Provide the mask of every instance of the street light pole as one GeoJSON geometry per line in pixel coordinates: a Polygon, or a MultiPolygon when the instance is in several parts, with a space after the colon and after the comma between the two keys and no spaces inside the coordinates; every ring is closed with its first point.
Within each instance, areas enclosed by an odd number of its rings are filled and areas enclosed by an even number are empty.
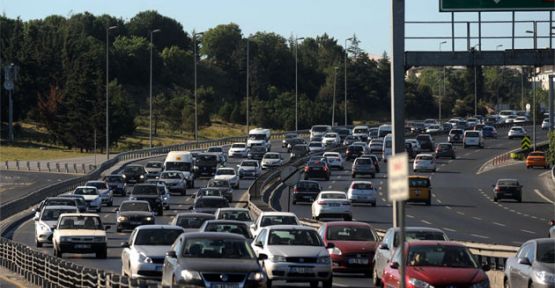
{"type": "Polygon", "coordinates": [[[149,148],[152,148],[153,144],[152,115],[152,110],[153,112],[152,105],[152,74],[152,66],[153,58],[152,54],[153,48],[153,34],[162,31],[159,29],[155,29],[150,32],[150,60],[149,91],[149,122],[150,129],[149,132],[149,148]]]}
{"type": "MultiPolygon", "coordinates": [[[[442,112],[442,100],[444,96],[445,98],[446,90],[445,81],[446,73],[445,66],[443,66],[443,78],[442,82],[443,86],[443,91],[442,95],[439,95],[438,104],[438,121],[440,124],[441,126],[442,112]]],[[[442,41],[441,43],[440,41],[439,47],[440,53],[442,50],[442,45],[447,43],[447,41],[442,41]]]]}
{"type": "Polygon", "coordinates": [[[353,40],[353,36],[349,38],[345,39],[345,43],[344,47],[345,47],[344,67],[344,115],[344,125],[346,128],[347,124],[347,83],[348,85],[347,78],[347,62],[348,54],[347,41],[351,41],[353,40]]]}
{"type": "Polygon", "coordinates": [[[298,131],[298,41],[300,40],[304,40],[304,37],[299,37],[295,38],[295,131],[298,131]]]}
{"type": "Polygon", "coordinates": [[[331,125],[333,128],[335,121],[335,111],[336,93],[336,85],[337,75],[337,71],[339,67],[334,67],[334,89],[333,96],[332,113],[332,121],[331,125]]]}
{"type": "Polygon", "coordinates": [[[193,39],[194,61],[194,96],[195,116],[194,126],[195,132],[195,141],[198,142],[198,115],[197,96],[197,51],[196,36],[198,35],[202,35],[205,33],[201,32],[197,33],[193,31],[193,39]]]}
{"type": "Polygon", "coordinates": [[[246,60],[246,125],[247,129],[246,133],[248,136],[249,130],[249,76],[250,56],[250,51],[249,53],[250,47],[249,49],[250,43],[250,35],[247,39],[246,60]]]}
{"type": "MultiPolygon", "coordinates": [[[[474,63],[474,92],[475,96],[474,103],[474,115],[475,117],[478,113],[477,112],[477,95],[478,91],[477,84],[477,70],[475,60],[475,56],[473,55],[474,63]]],[[[476,50],[475,48],[480,46],[480,44],[477,44],[473,46],[472,49],[473,54],[476,52],[476,50]]]]}
{"type": "Polygon", "coordinates": [[[110,26],[106,28],[106,108],[105,114],[106,122],[106,130],[105,134],[106,142],[106,157],[108,161],[109,159],[109,31],[112,30],[119,28],[116,26],[110,26]]]}
{"type": "MultiPolygon", "coordinates": [[[[533,84],[533,101],[532,105],[533,121],[533,151],[536,151],[537,140],[536,135],[536,88],[536,84],[537,78],[536,80],[537,74],[535,70],[533,73],[533,80],[532,78],[533,84]]],[[[548,124],[551,125],[551,124],[552,123],[548,124]]]]}
{"type": "MultiPolygon", "coordinates": [[[[501,82],[503,81],[504,71],[504,64],[501,68],[501,81],[498,82],[496,100],[496,111],[499,110],[499,104],[500,106],[499,98],[501,82]]],[[[496,52],[499,48],[503,47],[503,44],[500,44],[496,46],[496,52]]]]}

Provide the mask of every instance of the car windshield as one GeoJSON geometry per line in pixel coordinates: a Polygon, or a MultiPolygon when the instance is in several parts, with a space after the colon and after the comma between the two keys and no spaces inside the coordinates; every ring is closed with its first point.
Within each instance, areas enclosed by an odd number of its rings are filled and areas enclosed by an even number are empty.
{"type": "Polygon", "coordinates": [[[338,135],[334,133],[331,133],[327,134],[323,137],[326,138],[336,138],[337,136],[338,135]]]}
{"type": "Polygon", "coordinates": [[[232,144],[231,148],[245,148],[246,146],[247,145],[242,143],[238,143],[236,144],[232,144]]]}
{"type": "Polygon", "coordinates": [[[245,161],[241,163],[241,166],[246,167],[256,167],[258,166],[257,163],[258,162],[252,161],[245,161]]]}
{"type": "Polygon", "coordinates": [[[348,226],[343,227],[339,226],[332,226],[327,229],[327,237],[326,235],[327,240],[346,241],[376,241],[376,239],[370,228],[366,227],[348,226]]]}
{"type": "Polygon", "coordinates": [[[223,152],[223,149],[220,147],[211,147],[207,149],[207,152],[215,153],[219,153],[223,152]]]}
{"type": "Polygon", "coordinates": [[[312,129],[313,132],[323,132],[327,131],[327,127],[325,126],[313,126],[312,129]]]}
{"type": "Polygon", "coordinates": [[[166,162],[165,165],[165,169],[168,170],[187,171],[191,171],[191,163],[187,162],[166,162]]]}
{"type": "Polygon", "coordinates": [[[514,180],[499,180],[497,183],[498,186],[518,186],[518,181],[514,180]]]}
{"type": "Polygon", "coordinates": [[[180,229],[169,229],[139,229],[136,235],[133,245],[159,246],[169,246],[173,244],[177,238],[183,231],[180,229]]]}
{"type": "Polygon", "coordinates": [[[132,191],[132,194],[147,195],[158,195],[158,191],[156,187],[156,185],[135,185],[132,191]]]}
{"type": "Polygon", "coordinates": [[[438,147],[441,150],[449,150],[452,146],[448,144],[439,144],[438,147]]]}
{"type": "Polygon", "coordinates": [[[463,134],[463,131],[461,130],[452,130],[451,129],[450,134],[455,135],[459,135],[463,134]]]}
{"type": "Polygon", "coordinates": [[[74,194],[79,195],[97,195],[97,189],[93,188],[77,188],[74,193],[74,194]]]}
{"type": "Polygon", "coordinates": [[[266,159],[279,159],[279,154],[269,153],[267,154],[265,154],[264,157],[266,159]]]}
{"type": "Polygon", "coordinates": [[[262,220],[261,221],[260,227],[263,227],[275,225],[296,225],[298,224],[295,217],[293,216],[287,216],[278,215],[274,216],[263,216],[262,220]]]}
{"type": "Polygon", "coordinates": [[[177,172],[164,172],[160,175],[160,179],[181,179],[181,173],[177,172]]]}
{"type": "Polygon", "coordinates": [[[369,190],[373,189],[373,187],[371,183],[354,183],[352,186],[353,189],[364,190],[369,190]]]}
{"type": "Polygon", "coordinates": [[[43,206],[75,206],[75,200],[69,199],[47,199],[45,205],[43,206]]]}
{"type": "Polygon", "coordinates": [[[324,145],[321,143],[315,142],[311,142],[310,144],[309,142],[309,147],[321,147],[324,145]]]}
{"type": "Polygon", "coordinates": [[[241,210],[237,210],[235,211],[232,210],[228,211],[222,211],[218,214],[219,219],[229,220],[246,221],[252,221],[250,214],[248,211],[241,210]]]}
{"type": "Polygon", "coordinates": [[[186,258],[206,258],[229,259],[254,259],[255,255],[254,252],[246,240],[236,239],[220,239],[200,238],[187,239],[183,246],[182,256],[186,258]]]}
{"type": "Polygon", "coordinates": [[[245,224],[233,223],[213,222],[207,224],[204,229],[204,232],[223,232],[232,233],[244,236],[246,238],[252,238],[246,225],[245,224]]]}
{"type": "Polygon", "coordinates": [[[551,241],[552,239],[550,241],[546,242],[538,242],[537,247],[536,260],[539,262],[551,264],[555,263],[555,241],[551,241]]]}
{"type": "Polygon", "coordinates": [[[455,246],[428,245],[424,246],[416,246],[410,247],[408,254],[407,261],[407,266],[426,266],[441,267],[464,268],[477,268],[477,265],[472,256],[465,247],[455,246]]]}
{"type": "Polygon", "coordinates": [[[121,177],[117,176],[108,176],[106,179],[107,182],[114,183],[123,183],[123,179],[121,177]]]}
{"type": "Polygon", "coordinates": [[[219,169],[216,171],[216,175],[235,175],[235,171],[232,169],[219,169]]]}
{"type": "Polygon", "coordinates": [[[96,187],[98,189],[108,189],[107,185],[105,184],[107,183],[101,182],[89,182],[84,186],[89,186],[96,187]]]}
{"type": "Polygon", "coordinates": [[[467,132],[466,135],[466,137],[479,137],[480,134],[477,132],[467,132]]]}
{"type": "Polygon", "coordinates": [[[296,187],[298,188],[313,189],[319,189],[319,184],[314,182],[302,181],[298,183],[297,183],[296,187]]]}
{"type": "Polygon", "coordinates": [[[124,170],[126,174],[127,173],[141,173],[143,170],[141,166],[126,166],[124,170]]]}
{"type": "Polygon", "coordinates": [[[77,209],[73,208],[74,209],[44,209],[41,215],[41,220],[46,221],[54,221],[58,220],[59,216],[64,213],[78,213],[77,209]]]}
{"type": "Polygon", "coordinates": [[[358,128],[356,129],[355,130],[354,128],[353,133],[360,134],[368,134],[368,129],[364,128],[358,128]]]}
{"type": "Polygon", "coordinates": [[[250,152],[260,153],[264,153],[266,152],[266,148],[263,146],[254,146],[252,147],[250,152]]]}
{"type": "Polygon", "coordinates": [[[162,168],[162,163],[160,162],[150,162],[146,164],[146,167],[149,168],[162,168]]]}
{"type": "Polygon", "coordinates": [[[250,140],[265,140],[266,138],[266,134],[250,134],[249,137],[250,140]]]}
{"type": "Polygon", "coordinates": [[[357,152],[358,151],[362,151],[363,149],[363,147],[361,146],[356,145],[352,145],[351,147],[350,145],[348,149],[351,151],[357,152]]]}
{"type": "Polygon", "coordinates": [[[202,162],[217,162],[217,160],[218,160],[216,155],[212,155],[202,154],[197,156],[197,161],[202,162]]]}
{"type": "Polygon", "coordinates": [[[150,203],[144,202],[123,202],[120,207],[119,210],[120,212],[137,211],[141,211],[148,212],[150,211],[149,204],[150,203]]]}
{"type": "Polygon", "coordinates": [[[200,189],[197,194],[197,196],[222,196],[222,191],[221,191],[217,189],[200,189]]]}
{"type": "Polygon", "coordinates": [[[346,199],[346,195],[342,193],[322,193],[321,195],[320,193],[320,198],[323,199],[346,199]]]}
{"type": "Polygon", "coordinates": [[[215,218],[212,216],[197,216],[191,215],[183,216],[183,215],[178,217],[176,221],[176,225],[186,229],[197,229],[199,228],[203,225],[205,221],[209,220],[213,220],[215,218]]]}
{"type": "Polygon", "coordinates": [[[75,229],[96,230],[105,230],[101,223],[100,218],[96,216],[65,216],[61,219],[61,223],[57,228],[62,230],[67,229],[75,229]]]}
{"type": "Polygon", "coordinates": [[[316,231],[301,229],[293,229],[289,230],[281,229],[271,230],[269,236],[268,245],[275,245],[298,246],[323,246],[322,242],[316,231]]]}
{"type": "Polygon", "coordinates": [[[229,207],[228,201],[224,199],[210,199],[202,198],[204,199],[200,199],[195,202],[195,207],[198,208],[222,208],[229,207]]]}
{"type": "Polygon", "coordinates": [[[433,156],[423,155],[419,156],[417,156],[416,160],[420,160],[431,161],[433,160],[433,156]]]}
{"type": "Polygon", "coordinates": [[[425,142],[428,141],[429,143],[430,139],[428,136],[423,135],[421,136],[417,136],[417,138],[416,139],[421,142],[425,142]]]}
{"type": "Polygon", "coordinates": [[[209,181],[207,187],[229,187],[229,182],[225,180],[215,180],[213,179],[209,181]]]}
{"type": "Polygon", "coordinates": [[[412,187],[428,187],[429,185],[429,180],[424,178],[409,178],[409,186],[412,187]]]}

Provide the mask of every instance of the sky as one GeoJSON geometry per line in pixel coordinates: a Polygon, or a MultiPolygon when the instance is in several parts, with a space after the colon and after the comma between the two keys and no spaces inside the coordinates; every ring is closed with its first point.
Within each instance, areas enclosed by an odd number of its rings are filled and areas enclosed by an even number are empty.
{"type": "MultiPolygon", "coordinates": [[[[325,33],[338,40],[339,45],[344,45],[344,40],[355,34],[360,41],[360,47],[371,54],[380,55],[385,51],[390,51],[390,0],[201,0],[76,0],[0,0],[1,9],[4,15],[11,18],[19,17],[24,20],[40,19],[53,14],[68,16],[87,11],[96,15],[107,14],[126,20],[130,19],[139,12],[147,10],[154,10],[181,23],[186,31],[204,31],[220,24],[227,24],[231,22],[238,24],[245,36],[259,31],[274,32],[288,38],[292,35],[299,37],[315,37],[325,33]]],[[[439,0],[406,0],[406,21],[450,21],[451,13],[439,13],[439,0]]],[[[448,23],[442,24],[406,24],[406,37],[434,36],[450,37],[451,27],[448,23]]],[[[421,50],[436,51],[440,49],[447,50],[451,48],[451,39],[440,39],[420,40],[406,39],[406,50],[421,50]],[[439,45],[442,40],[447,40],[446,45],[439,45]]],[[[482,24],[482,36],[511,36],[511,24],[505,24],[482,24]]],[[[487,40],[483,39],[482,50],[509,49],[511,45],[510,39],[501,39],[487,40]]],[[[516,20],[549,20],[549,14],[545,12],[518,12],[516,20]]],[[[506,12],[482,13],[482,21],[495,20],[511,20],[511,14],[506,12]]],[[[531,36],[524,31],[532,29],[532,23],[518,23],[515,28],[517,36],[531,36]]],[[[455,21],[477,21],[477,13],[456,13],[455,21]]],[[[515,44],[516,48],[532,48],[533,39],[516,39],[515,44]]],[[[538,23],[538,35],[548,36],[549,23],[538,23]]],[[[457,36],[466,36],[466,24],[462,23],[455,26],[457,36]]],[[[455,50],[466,49],[466,39],[455,40],[455,50]]],[[[546,47],[550,44],[547,39],[538,39],[538,48],[546,47]]],[[[477,35],[478,24],[471,24],[471,34],[477,35]]],[[[477,44],[477,40],[472,40],[471,46],[477,44]]]]}

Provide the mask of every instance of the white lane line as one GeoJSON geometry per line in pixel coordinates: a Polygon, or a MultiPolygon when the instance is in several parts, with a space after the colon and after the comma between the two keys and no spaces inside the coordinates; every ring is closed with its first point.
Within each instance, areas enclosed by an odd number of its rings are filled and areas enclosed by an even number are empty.
{"type": "Polygon", "coordinates": [[[535,216],[531,216],[532,219],[539,219],[535,216]]]}
{"type": "Polygon", "coordinates": [[[435,200],[439,203],[441,203],[443,202],[439,199],[437,199],[435,200]]]}
{"type": "MultiPolygon", "coordinates": [[[[378,195],[383,196],[383,193],[381,192],[378,193],[380,194],[378,195]]],[[[380,186],[380,188],[381,188],[381,187],[380,186]]]]}
{"type": "Polygon", "coordinates": [[[533,234],[537,234],[535,232],[523,229],[520,229],[521,231],[526,233],[533,234]]]}
{"type": "Polygon", "coordinates": [[[477,238],[488,239],[490,238],[487,236],[482,235],[478,234],[472,234],[470,235],[477,238]]]}
{"type": "Polygon", "coordinates": [[[385,198],[381,198],[382,200],[382,201],[386,202],[386,199],[385,198]]]}
{"type": "Polygon", "coordinates": [[[456,230],[451,228],[445,227],[441,228],[444,229],[444,230],[452,232],[456,232],[456,230]]]}
{"type": "Polygon", "coordinates": [[[483,190],[481,188],[477,189],[481,192],[483,192],[483,190]]]}
{"type": "Polygon", "coordinates": [[[380,185],[383,185],[384,183],[384,181],[380,181],[380,185]]]}
{"type": "Polygon", "coordinates": [[[503,227],[506,227],[506,225],[501,223],[496,222],[492,222],[492,224],[503,227]]]}
{"type": "Polygon", "coordinates": [[[407,215],[409,214],[406,215],[407,217],[413,219],[411,218],[416,218],[412,215],[407,215]]]}
{"type": "Polygon", "coordinates": [[[466,215],[462,212],[458,211],[456,213],[460,215],[466,215]]]}
{"type": "Polygon", "coordinates": [[[105,214],[107,215],[104,215],[104,218],[108,218],[109,214],[105,214]]]}
{"type": "Polygon", "coordinates": [[[450,210],[453,209],[449,206],[446,206],[444,207],[450,210]]]}
{"type": "Polygon", "coordinates": [[[427,225],[431,225],[432,223],[428,221],[424,220],[421,220],[421,222],[427,224],[427,225]]]}
{"type": "Polygon", "coordinates": [[[539,196],[550,203],[555,204],[555,202],[551,200],[542,194],[538,189],[534,189],[534,192],[539,196]]]}
{"type": "Polygon", "coordinates": [[[483,219],[479,217],[471,217],[474,219],[480,221],[483,219]]]}

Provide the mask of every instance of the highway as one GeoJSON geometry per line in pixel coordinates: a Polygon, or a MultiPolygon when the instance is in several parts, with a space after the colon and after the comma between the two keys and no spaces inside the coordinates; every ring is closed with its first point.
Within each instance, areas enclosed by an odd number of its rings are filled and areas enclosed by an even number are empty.
{"type": "Polygon", "coordinates": [[[56,183],[62,181],[77,177],[77,175],[67,174],[32,172],[16,171],[0,171],[0,202],[4,203],[12,201],[39,189],[56,183]]]}

